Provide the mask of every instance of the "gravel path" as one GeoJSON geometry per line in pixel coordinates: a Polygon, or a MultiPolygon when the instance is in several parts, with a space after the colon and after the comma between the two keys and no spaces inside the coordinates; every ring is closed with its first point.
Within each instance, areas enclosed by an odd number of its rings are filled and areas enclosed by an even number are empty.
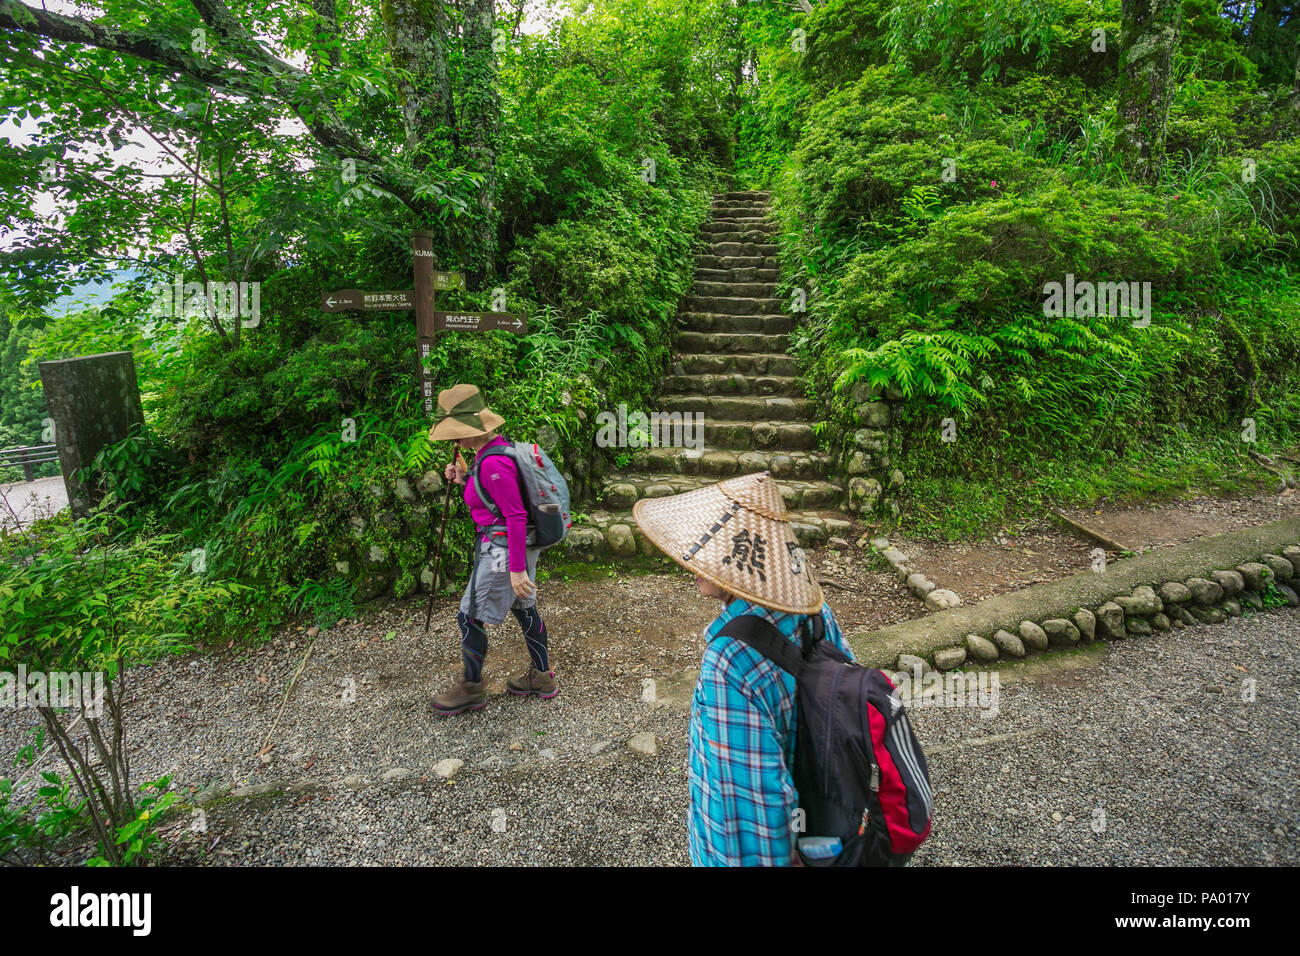
{"type": "Polygon", "coordinates": [[[914,726],[927,749],[936,802],[936,831],[916,860],[924,864],[1119,865],[1295,865],[1300,859],[1300,715],[1295,706],[1300,686],[1300,614],[1274,613],[1116,643],[1061,658],[1056,666],[1024,664],[1020,680],[1012,668],[1004,672],[997,717],[987,720],[958,709],[913,710],[914,726]]]}
{"type": "MultiPolygon", "coordinates": [[[[700,631],[713,609],[681,574],[553,583],[548,592],[562,694],[550,702],[505,696],[503,678],[523,660],[522,641],[509,629],[493,631],[488,666],[492,696],[486,710],[441,721],[426,714],[426,698],[445,682],[458,656],[445,619],[426,638],[419,604],[394,605],[363,621],[321,634],[277,730],[269,766],[257,757],[289,680],[303,656],[303,634],[287,636],[255,649],[232,647],[204,656],[168,659],[132,675],[134,780],[145,781],[168,771],[192,801],[202,793],[204,812],[170,827],[164,862],[223,864],[444,864],[686,865],[686,716],[700,631]],[[657,755],[632,752],[629,741],[643,732],[657,737],[657,755]],[[678,611],[679,629],[645,626],[668,606],[678,611]],[[433,771],[447,757],[465,762],[449,782],[433,771]],[[594,587],[607,598],[604,608],[581,615],[594,587]],[[646,677],[656,680],[656,703],[641,701],[646,677]]],[[[978,710],[913,707],[914,724],[926,748],[936,792],[936,828],[914,865],[976,864],[1095,865],[1195,864],[1262,865],[1300,863],[1297,782],[1300,614],[1278,611],[1249,620],[1193,628],[1032,661],[1001,671],[997,716],[987,720],[978,710]],[[1256,681],[1254,702],[1242,702],[1245,679],[1256,681]]],[[[0,753],[12,753],[30,722],[30,712],[0,712],[0,753]]]]}
{"type": "MultiPolygon", "coordinates": [[[[0,490],[17,516],[20,526],[25,527],[39,519],[51,517],[68,506],[66,487],[62,475],[37,479],[29,483],[23,482],[0,485],[0,490]]],[[[0,528],[13,529],[17,527],[7,509],[0,506],[0,528]]]]}

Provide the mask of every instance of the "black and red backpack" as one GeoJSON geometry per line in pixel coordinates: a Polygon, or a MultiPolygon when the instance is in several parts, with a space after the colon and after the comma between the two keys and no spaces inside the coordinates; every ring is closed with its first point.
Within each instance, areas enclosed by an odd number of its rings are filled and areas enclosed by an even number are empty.
{"type": "Polygon", "coordinates": [[[843,849],[831,859],[800,856],[808,866],[903,866],[931,832],[932,796],[926,760],[891,681],[883,671],[859,665],[824,638],[823,616],[814,613],[801,624],[801,648],[767,621],[755,615],[738,615],[718,632],[748,644],[795,678],[797,731],[793,773],[805,836],[839,837],[843,849]]]}

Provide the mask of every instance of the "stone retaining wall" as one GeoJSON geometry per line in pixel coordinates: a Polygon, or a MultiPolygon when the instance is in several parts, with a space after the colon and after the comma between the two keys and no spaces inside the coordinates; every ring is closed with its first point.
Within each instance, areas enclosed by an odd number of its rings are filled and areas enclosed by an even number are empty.
{"type": "Polygon", "coordinates": [[[894,415],[892,404],[903,399],[901,391],[891,388],[882,391],[863,382],[853,385],[850,391],[850,407],[847,424],[832,435],[832,448],[840,447],[837,461],[846,494],[845,510],[860,515],[869,513],[881,506],[897,515],[897,505],[887,498],[887,494],[902,487],[905,481],[901,470],[893,466],[891,453],[900,450],[901,438],[897,427],[892,427],[894,415]]]}
{"type": "Polygon", "coordinates": [[[348,516],[349,534],[332,545],[330,557],[334,573],[349,580],[354,587],[356,601],[366,601],[387,593],[406,598],[418,589],[427,591],[432,578],[432,567],[423,565],[414,580],[400,581],[398,549],[417,549],[421,554],[429,546],[431,522],[440,521],[444,496],[445,482],[439,468],[430,470],[418,478],[403,476],[383,485],[371,484],[362,500],[348,516]]]}
{"type": "MultiPolygon", "coordinates": [[[[605,511],[597,511],[587,516],[587,520],[580,526],[575,524],[563,546],[567,557],[577,560],[594,561],[598,556],[608,555],[625,558],[640,555],[651,556],[661,554],[626,515],[615,515],[605,511]]],[[[804,547],[824,542],[833,537],[845,537],[852,531],[849,520],[809,515],[804,520],[791,522],[797,538],[804,547]]]]}

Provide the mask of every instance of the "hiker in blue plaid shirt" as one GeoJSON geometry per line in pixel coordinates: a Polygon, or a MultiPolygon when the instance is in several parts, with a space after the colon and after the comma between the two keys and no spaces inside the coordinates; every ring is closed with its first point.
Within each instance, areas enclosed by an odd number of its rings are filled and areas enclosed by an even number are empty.
{"type": "Polygon", "coordinates": [[[783,866],[797,863],[795,812],[799,798],[791,780],[796,736],[795,679],[747,644],[719,633],[731,619],[744,614],[759,615],[797,644],[799,625],[808,613],[821,613],[827,639],[853,657],[792,533],[779,492],[769,474],[762,472],[671,497],[638,500],[633,514],[645,535],[668,555],[694,573],[701,594],[724,602],[724,609],[704,631],[706,647],[692,705],[689,732],[689,853],[696,866],[783,866]]]}
{"type": "MultiPolygon", "coordinates": [[[[791,827],[798,798],[791,778],[796,734],[795,679],[754,649],[733,637],[714,637],[733,617],[746,613],[763,617],[796,643],[800,615],[775,611],[741,598],[732,598],[706,579],[696,577],[701,594],[726,601],[723,611],[705,630],[707,644],[693,701],[689,730],[690,811],[688,837],[691,860],[696,866],[781,866],[793,863],[796,834],[791,827]]],[[[821,612],[825,625],[825,638],[853,657],[830,608],[823,603],[821,612]]]]}

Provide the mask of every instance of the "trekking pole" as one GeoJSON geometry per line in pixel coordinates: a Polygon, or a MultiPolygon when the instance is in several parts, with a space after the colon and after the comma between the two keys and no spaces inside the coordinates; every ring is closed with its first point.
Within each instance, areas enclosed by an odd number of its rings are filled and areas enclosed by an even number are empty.
{"type": "MultiPolygon", "coordinates": [[[[448,480],[444,503],[444,511],[436,547],[432,579],[430,585],[430,595],[426,615],[425,632],[427,633],[430,625],[436,592],[441,555],[446,525],[450,510],[452,490],[455,484],[455,480],[448,480]]],[[[455,449],[452,466],[460,459],[459,449],[455,449]]]]}

